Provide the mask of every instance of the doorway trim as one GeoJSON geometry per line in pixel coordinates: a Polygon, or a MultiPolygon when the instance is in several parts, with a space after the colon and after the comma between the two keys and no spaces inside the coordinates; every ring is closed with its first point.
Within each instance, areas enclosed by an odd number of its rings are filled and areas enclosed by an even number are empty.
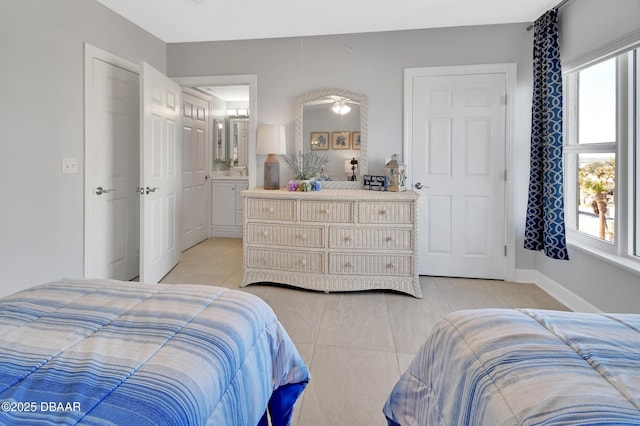
{"type": "Polygon", "coordinates": [[[255,188],[257,183],[256,176],[257,165],[256,152],[257,109],[257,74],[247,74],[243,75],[229,75],[207,76],[185,77],[169,77],[184,88],[190,87],[205,86],[243,85],[249,84],[249,133],[247,159],[247,165],[249,172],[248,180],[250,189],[255,188]]]}
{"type": "MultiPolygon", "coordinates": [[[[514,135],[515,97],[517,85],[517,63],[500,63],[496,64],[483,64],[455,66],[404,68],[404,86],[403,159],[412,158],[413,100],[413,80],[417,77],[448,76],[478,74],[504,74],[506,82],[505,144],[505,244],[507,249],[505,279],[511,281],[516,279],[515,257],[516,247],[514,200],[513,143],[514,135]]],[[[414,181],[410,167],[407,171],[407,180],[413,189],[414,181]]]]}
{"type": "Polygon", "coordinates": [[[83,170],[84,174],[84,199],[84,203],[83,269],[83,276],[86,278],[93,271],[90,271],[90,254],[89,250],[92,245],[93,231],[93,214],[90,193],[92,187],[92,183],[87,169],[94,154],[92,145],[88,143],[90,138],[90,131],[94,125],[94,119],[90,107],[93,103],[93,60],[97,59],[126,70],[138,75],[140,74],[140,66],[109,52],[87,43],[84,43],[84,166],[83,170]]]}

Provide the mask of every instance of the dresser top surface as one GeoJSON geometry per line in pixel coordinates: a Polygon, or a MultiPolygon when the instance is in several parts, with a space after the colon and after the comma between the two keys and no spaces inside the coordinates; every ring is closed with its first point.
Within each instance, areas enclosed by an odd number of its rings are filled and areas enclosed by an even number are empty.
{"type": "Polygon", "coordinates": [[[282,199],[324,200],[376,201],[411,201],[419,199],[419,194],[413,191],[394,192],[382,191],[376,191],[357,189],[335,189],[329,188],[318,191],[301,192],[299,191],[288,191],[287,189],[271,190],[256,188],[242,191],[241,195],[261,198],[282,199]]]}

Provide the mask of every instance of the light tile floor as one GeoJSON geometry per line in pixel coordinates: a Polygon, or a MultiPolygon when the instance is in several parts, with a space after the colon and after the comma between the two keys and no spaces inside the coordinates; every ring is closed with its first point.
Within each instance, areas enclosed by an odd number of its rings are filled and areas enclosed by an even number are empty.
{"type": "Polygon", "coordinates": [[[215,285],[251,292],[266,301],[274,310],[308,365],[313,378],[297,404],[293,426],[387,425],[381,409],[394,384],[425,340],[434,323],[444,314],[459,309],[494,307],[521,307],[566,310],[566,308],[535,285],[486,280],[433,277],[420,277],[420,283],[424,297],[420,300],[408,295],[389,292],[324,293],[260,284],[239,288],[242,277],[242,239],[217,238],[208,240],[184,252],[181,261],[161,282],[215,285]]]}

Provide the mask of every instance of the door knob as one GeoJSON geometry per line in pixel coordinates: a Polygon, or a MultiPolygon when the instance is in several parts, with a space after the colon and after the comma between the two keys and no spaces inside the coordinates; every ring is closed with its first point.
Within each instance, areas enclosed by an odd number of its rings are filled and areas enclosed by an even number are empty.
{"type": "Polygon", "coordinates": [[[114,189],[105,189],[100,186],[98,186],[95,190],[96,195],[101,195],[104,193],[113,192],[116,190],[114,189]]]}
{"type": "Polygon", "coordinates": [[[413,186],[417,189],[422,189],[423,187],[422,183],[420,182],[418,182],[413,186]]]}
{"type": "Polygon", "coordinates": [[[148,194],[152,192],[156,192],[154,191],[161,189],[157,187],[150,188],[152,187],[147,186],[145,190],[146,194],[148,194]]]}

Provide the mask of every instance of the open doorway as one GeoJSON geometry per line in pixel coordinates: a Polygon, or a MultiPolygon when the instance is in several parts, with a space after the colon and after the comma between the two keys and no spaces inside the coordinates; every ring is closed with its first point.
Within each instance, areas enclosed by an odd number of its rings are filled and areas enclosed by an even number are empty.
{"type": "MultiPolygon", "coordinates": [[[[142,184],[140,151],[141,147],[140,83],[141,65],[129,62],[115,55],[86,44],[85,51],[85,201],[84,276],[89,277],[131,280],[139,274],[142,255],[141,231],[143,222],[140,209],[142,184]],[[96,176],[97,171],[103,174],[108,185],[100,185],[96,176]],[[95,160],[104,160],[105,168],[95,167],[95,160]],[[103,68],[102,77],[94,78],[96,68],[103,68]],[[105,202],[103,207],[93,205],[96,199],[105,202]],[[103,138],[103,143],[95,144],[97,136],[103,138]],[[96,119],[96,111],[103,115],[102,119],[96,119]],[[103,92],[102,96],[96,96],[96,92],[103,92]]],[[[199,77],[190,82],[183,79],[179,84],[183,87],[248,84],[251,95],[248,144],[247,149],[248,170],[255,169],[255,108],[256,76],[223,76],[219,77],[199,77]]],[[[210,175],[212,168],[212,156],[210,150],[202,164],[206,175],[210,175]]],[[[177,92],[170,95],[177,113],[182,105],[182,93],[177,92]]],[[[173,214],[163,216],[182,216],[181,210],[184,206],[180,192],[173,214]]],[[[174,240],[179,248],[181,238],[178,227],[174,240]]],[[[209,198],[202,207],[210,210],[211,204],[209,198]]],[[[179,134],[175,142],[182,148],[181,138],[179,134]]],[[[210,190],[205,189],[203,193],[210,194],[210,190]]],[[[181,154],[179,164],[184,163],[181,154]]],[[[152,243],[150,248],[156,248],[156,244],[152,243]]],[[[150,187],[148,194],[155,190],[150,187]]]]}
{"type": "Polygon", "coordinates": [[[186,250],[216,234],[220,219],[220,212],[231,212],[222,222],[224,230],[234,231],[226,236],[241,236],[241,229],[237,230],[235,213],[236,195],[243,188],[249,187],[243,183],[248,181],[248,169],[249,85],[240,85],[183,87],[182,125],[183,157],[182,173],[183,191],[182,251],[186,250]]]}

